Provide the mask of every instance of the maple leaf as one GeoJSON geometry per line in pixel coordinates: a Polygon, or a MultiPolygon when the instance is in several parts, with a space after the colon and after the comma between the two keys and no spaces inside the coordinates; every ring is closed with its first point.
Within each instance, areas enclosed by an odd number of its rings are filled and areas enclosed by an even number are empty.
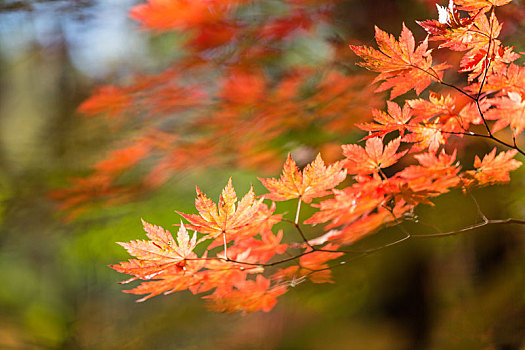
{"type": "Polygon", "coordinates": [[[436,196],[440,194],[448,192],[449,189],[458,185],[460,181],[458,174],[460,170],[459,164],[456,161],[456,150],[450,155],[446,154],[443,149],[438,155],[432,152],[421,153],[414,156],[418,161],[420,165],[412,165],[404,169],[395,176],[403,179],[407,182],[401,185],[399,194],[395,195],[401,197],[408,203],[413,204],[417,203],[431,204],[422,197],[425,193],[429,197],[436,196]]]}
{"type": "Polygon", "coordinates": [[[474,166],[476,170],[466,172],[466,175],[475,180],[478,185],[487,185],[499,182],[506,182],[510,181],[509,172],[516,169],[521,166],[521,162],[512,158],[517,154],[518,150],[511,150],[504,152],[502,152],[496,155],[496,147],[490,153],[486,154],[482,160],[477,156],[475,157],[474,166]]]}
{"type": "MultiPolygon", "coordinates": [[[[309,276],[310,280],[314,283],[333,283],[331,276],[331,272],[328,268],[327,262],[338,258],[345,254],[341,252],[336,252],[316,251],[310,254],[304,255],[299,259],[299,263],[301,267],[309,271],[309,276]]],[[[327,244],[323,249],[328,250],[336,251],[339,247],[339,245],[331,244],[327,244]]],[[[311,247],[307,247],[306,252],[311,251],[311,247]]]]}
{"type": "Polygon", "coordinates": [[[430,91],[428,100],[420,99],[408,100],[407,103],[412,109],[413,114],[417,117],[412,121],[417,122],[424,121],[428,121],[435,116],[440,115],[444,115],[447,119],[456,115],[455,110],[455,98],[449,95],[444,96],[434,92],[430,91]]]}
{"type": "Polygon", "coordinates": [[[301,173],[295,163],[289,154],[284,166],[280,179],[270,178],[269,179],[259,178],[262,183],[270,192],[265,198],[276,201],[283,201],[295,198],[299,198],[306,203],[310,203],[313,198],[322,197],[331,193],[326,190],[334,188],[346,178],[346,170],[342,169],[342,162],[337,162],[326,167],[319,153],[314,161],[306,166],[301,173]]]}
{"type": "MultiPolygon", "coordinates": [[[[509,92],[517,92],[525,96],[525,67],[521,67],[515,64],[510,64],[500,71],[496,71],[492,74],[487,77],[487,83],[484,87],[484,91],[496,91],[501,90],[501,93],[505,94],[509,92]]],[[[479,90],[479,87],[476,87],[476,90],[479,90]]]]}
{"type": "Polygon", "coordinates": [[[451,173],[456,174],[459,170],[458,166],[455,164],[457,151],[456,149],[451,155],[446,154],[443,149],[438,155],[432,152],[421,153],[413,156],[418,160],[420,165],[410,165],[397,174],[396,175],[412,180],[420,178],[438,178],[451,173]]]}
{"type": "Polygon", "coordinates": [[[478,11],[485,12],[490,10],[491,8],[505,5],[511,2],[513,0],[457,0],[455,1],[459,8],[460,9],[466,11],[478,11]]]}
{"type": "Polygon", "coordinates": [[[160,275],[169,275],[178,274],[183,269],[174,262],[162,263],[155,261],[147,260],[129,259],[128,261],[124,261],[114,265],[108,266],[119,272],[135,276],[119,283],[124,284],[134,281],[138,279],[147,280],[158,277],[160,275]]]}
{"type": "Polygon", "coordinates": [[[493,125],[492,132],[496,132],[502,129],[509,124],[515,137],[525,129],[525,101],[520,93],[511,91],[505,97],[495,98],[490,100],[494,108],[490,109],[485,115],[486,119],[492,120],[496,120],[495,124],[493,125]]]}
{"type": "Polygon", "coordinates": [[[493,11],[489,18],[484,14],[485,10],[490,8],[493,4],[489,1],[478,1],[474,0],[472,3],[477,2],[480,7],[466,18],[460,18],[454,6],[454,3],[451,1],[447,10],[438,6],[440,17],[439,21],[432,20],[417,22],[420,25],[431,35],[430,40],[439,41],[443,41],[439,47],[446,47],[456,51],[468,51],[461,60],[459,72],[471,72],[468,76],[469,81],[473,80],[489,68],[491,72],[497,72],[506,68],[507,65],[521,56],[513,51],[513,47],[503,47],[500,41],[496,39],[499,35],[502,26],[498,21],[493,11]],[[488,8],[483,7],[481,3],[488,5],[488,8]]]}
{"type": "Polygon", "coordinates": [[[120,283],[127,283],[139,279],[146,280],[157,279],[153,281],[144,282],[135,288],[124,292],[135,294],[150,294],[136,301],[141,302],[151,297],[162,293],[166,294],[176,291],[186,289],[200,282],[201,277],[196,273],[203,268],[206,262],[206,254],[199,260],[193,250],[202,240],[197,240],[196,234],[190,237],[185,227],[182,223],[178,231],[176,241],[170,232],[159,226],[153,225],[142,220],[143,226],[149,241],[141,240],[132,241],[125,243],[119,242],[130,254],[139,259],[132,259],[110,267],[119,272],[133,275],[134,277],[120,283]]]}
{"type": "Polygon", "coordinates": [[[373,210],[384,201],[384,197],[366,193],[360,191],[360,187],[348,187],[343,190],[333,190],[334,194],[334,198],[328,199],[315,206],[320,209],[311,217],[303,222],[306,224],[316,224],[331,221],[326,228],[331,228],[345,224],[351,223],[361,216],[373,210]]]}
{"type": "Polygon", "coordinates": [[[131,241],[127,243],[119,242],[118,244],[124,247],[130,255],[142,260],[163,263],[173,263],[179,266],[184,267],[186,258],[195,258],[196,256],[193,250],[198,243],[195,233],[191,239],[185,227],[182,222],[177,234],[177,240],[176,242],[169,231],[163,229],[162,227],[150,224],[142,220],[143,226],[150,241],[141,240],[131,241]]]}
{"type": "MultiPolygon", "coordinates": [[[[138,302],[142,302],[154,296],[162,294],[166,295],[178,291],[188,289],[200,283],[202,279],[199,273],[191,272],[193,271],[188,269],[185,271],[179,271],[176,273],[171,273],[167,269],[165,274],[155,276],[158,280],[149,281],[141,283],[140,285],[130,290],[126,290],[123,292],[140,295],[149,294],[144,297],[136,301],[138,302]]],[[[200,263],[204,265],[204,262],[200,263]]]]}
{"type": "Polygon", "coordinates": [[[399,191],[393,195],[397,202],[403,201],[411,205],[426,204],[431,206],[435,205],[430,201],[429,197],[439,195],[440,193],[436,191],[428,190],[414,190],[408,183],[404,183],[399,186],[399,191]]]}
{"type": "Polygon", "coordinates": [[[376,91],[384,91],[392,88],[391,99],[407,92],[413,88],[418,95],[430,84],[432,80],[441,81],[443,75],[443,71],[449,65],[441,64],[432,67],[432,61],[431,50],[428,50],[428,37],[416,48],[413,35],[403,22],[401,34],[398,41],[391,35],[375,27],[376,34],[375,35],[379,50],[364,46],[349,46],[355,53],[366,61],[358,64],[370,70],[380,73],[373,82],[383,81],[379,86],[376,91]]]}
{"type": "Polygon", "coordinates": [[[348,174],[365,174],[376,173],[382,168],[386,168],[396,163],[398,160],[408,152],[406,150],[399,153],[396,153],[400,145],[401,138],[399,137],[391,141],[383,149],[383,139],[379,137],[373,137],[375,138],[368,139],[364,148],[358,145],[352,144],[342,145],[343,154],[346,158],[344,165],[348,170],[348,174]]]}
{"type": "Polygon", "coordinates": [[[197,187],[197,197],[194,203],[200,215],[190,214],[178,213],[190,222],[189,228],[206,235],[205,237],[213,239],[223,234],[227,234],[227,239],[229,240],[234,238],[236,234],[240,234],[254,225],[258,225],[260,221],[267,218],[257,215],[262,203],[263,198],[256,200],[252,187],[246,195],[238,202],[237,197],[230,178],[227,185],[223,190],[217,206],[197,187]]]}
{"type": "MultiPolygon", "coordinates": [[[[429,100],[421,99],[417,99],[406,101],[410,106],[415,117],[412,120],[412,125],[407,128],[414,131],[413,126],[423,122],[421,125],[432,126],[431,120],[434,120],[435,125],[440,127],[442,132],[456,133],[460,136],[466,132],[471,123],[478,124],[482,122],[476,103],[471,103],[466,105],[458,113],[456,110],[456,98],[449,95],[443,95],[430,91],[429,100]]],[[[486,111],[490,106],[485,98],[479,101],[482,112],[486,111]]],[[[417,130],[416,132],[426,132],[423,130],[417,130]]],[[[444,141],[441,139],[438,143],[444,141]]]]}
{"type": "Polygon", "coordinates": [[[488,73],[493,74],[494,72],[498,72],[504,69],[512,62],[521,57],[521,56],[513,51],[513,47],[503,47],[498,40],[494,40],[492,45],[490,47],[490,51],[488,54],[486,48],[474,48],[464,55],[460,63],[460,68],[459,72],[469,72],[468,79],[469,83],[488,69],[488,73]]]}
{"type": "Polygon", "coordinates": [[[236,246],[232,246],[228,253],[228,261],[224,252],[217,255],[218,260],[210,258],[206,263],[206,270],[199,272],[201,279],[200,284],[192,286],[191,290],[194,294],[207,292],[214,289],[218,292],[227,291],[231,290],[232,286],[241,284],[247,279],[249,274],[259,274],[264,272],[264,268],[256,265],[256,257],[252,256],[250,249],[246,249],[236,246]]]}
{"type": "Polygon", "coordinates": [[[291,280],[290,285],[294,285],[294,283],[299,283],[308,277],[312,283],[333,283],[329,266],[327,262],[331,260],[336,259],[345,253],[340,252],[336,252],[340,245],[330,243],[323,247],[323,249],[331,251],[314,251],[308,246],[304,252],[305,254],[299,258],[299,266],[291,266],[285,269],[281,269],[277,273],[273,275],[273,278],[279,281],[287,280],[291,280]]]}
{"type": "Polygon", "coordinates": [[[479,43],[486,44],[488,42],[481,32],[471,29],[478,19],[478,15],[469,16],[465,18],[460,18],[459,12],[457,11],[453,1],[450,1],[447,9],[436,4],[439,16],[438,20],[415,21],[430,35],[430,41],[444,41],[438,48],[446,47],[456,51],[464,51],[479,43]]]}
{"type": "Polygon", "coordinates": [[[403,136],[406,129],[406,126],[412,117],[412,111],[406,103],[401,110],[399,105],[391,101],[387,101],[387,113],[376,109],[372,109],[372,113],[375,123],[362,123],[356,125],[361,129],[372,133],[364,139],[382,136],[394,131],[399,131],[400,136],[403,136]]]}
{"type": "Polygon", "coordinates": [[[335,236],[330,240],[339,244],[351,244],[361,239],[378,231],[382,227],[396,221],[396,218],[401,218],[404,213],[412,209],[413,205],[408,205],[401,200],[393,209],[392,211],[386,209],[382,207],[378,207],[377,211],[364,216],[355,221],[350,224],[345,226],[339,231],[338,235],[335,236]]]}
{"type": "Polygon", "coordinates": [[[460,122],[462,129],[467,130],[470,124],[482,124],[483,120],[481,116],[479,111],[481,110],[481,114],[485,115],[485,114],[491,106],[491,104],[487,98],[482,98],[477,104],[474,102],[469,103],[462,108],[458,115],[458,119],[460,122]],[[479,110],[477,109],[479,104],[479,110]]]}
{"type": "Polygon", "coordinates": [[[255,281],[251,280],[245,280],[238,284],[233,288],[226,291],[220,290],[216,291],[212,294],[204,297],[208,302],[208,307],[215,311],[225,312],[229,313],[237,311],[248,312],[260,311],[269,312],[277,302],[276,298],[286,292],[286,287],[282,285],[271,287],[271,281],[258,274],[255,281]]]}
{"type": "Polygon", "coordinates": [[[286,244],[281,244],[283,236],[283,232],[281,229],[275,236],[270,230],[266,230],[261,232],[261,240],[251,237],[242,240],[238,242],[237,247],[250,251],[250,255],[256,258],[257,261],[264,263],[271,259],[271,258],[277,254],[283,254],[289,246],[286,244]]]}
{"type": "Polygon", "coordinates": [[[414,143],[410,151],[411,152],[418,152],[428,148],[429,152],[436,152],[441,145],[446,144],[447,140],[444,135],[441,131],[441,125],[437,119],[434,123],[422,123],[414,125],[409,126],[410,134],[404,136],[402,140],[404,142],[414,143]]]}

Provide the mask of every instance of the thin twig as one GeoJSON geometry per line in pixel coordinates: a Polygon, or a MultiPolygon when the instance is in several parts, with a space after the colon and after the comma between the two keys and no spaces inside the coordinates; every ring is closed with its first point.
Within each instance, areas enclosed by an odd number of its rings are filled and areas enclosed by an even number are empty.
{"type": "Polygon", "coordinates": [[[318,250],[318,248],[314,247],[309,241],[304,234],[299,224],[296,222],[286,219],[282,219],[282,221],[288,222],[292,224],[296,229],[300,235],[303,240],[303,242],[313,250],[318,250]]]}
{"type": "Polygon", "coordinates": [[[191,258],[186,258],[187,261],[212,260],[217,260],[227,262],[234,264],[244,265],[258,267],[271,267],[291,261],[316,252],[318,252],[352,254],[358,254],[357,256],[350,258],[353,260],[370,254],[383,249],[399,244],[412,238],[432,238],[453,236],[464,232],[471,231],[484,226],[491,225],[514,224],[525,225],[525,220],[512,218],[502,219],[495,219],[483,221],[457,230],[445,232],[441,232],[437,227],[423,223],[417,223],[433,227],[439,233],[431,234],[424,234],[418,235],[410,234],[404,227],[396,216],[395,220],[398,224],[397,227],[404,232],[405,236],[392,242],[373,248],[365,250],[331,250],[319,248],[315,250],[308,250],[293,256],[269,263],[255,263],[239,261],[227,258],[219,257],[191,258]]]}

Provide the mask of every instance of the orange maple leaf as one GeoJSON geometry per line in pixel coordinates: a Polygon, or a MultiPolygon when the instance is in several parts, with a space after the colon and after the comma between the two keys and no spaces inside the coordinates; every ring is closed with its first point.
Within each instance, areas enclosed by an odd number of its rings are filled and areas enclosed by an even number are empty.
{"type": "Polygon", "coordinates": [[[384,196],[376,196],[372,194],[361,192],[356,187],[358,186],[354,186],[339,190],[334,190],[334,197],[326,200],[317,205],[320,210],[311,217],[303,222],[306,224],[317,224],[331,221],[326,228],[331,228],[350,223],[354,221],[361,216],[370,212],[380,205],[384,200],[384,196]]]}
{"type": "Polygon", "coordinates": [[[417,116],[414,120],[414,122],[427,121],[438,115],[444,115],[446,119],[456,116],[455,107],[455,98],[449,95],[443,96],[430,90],[428,100],[422,99],[407,100],[407,104],[412,108],[412,112],[417,116]]]}
{"type": "Polygon", "coordinates": [[[270,281],[259,274],[255,280],[245,280],[238,284],[233,288],[226,291],[222,290],[216,290],[213,294],[203,297],[209,301],[208,306],[211,310],[230,313],[235,311],[252,312],[260,310],[265,312],[269,312],[277,302],[276,298],[286,292],[286,287],[282,285],[272,286],[270,281]]]}
{"type": "Polygon", "coordinates": [[[225,261],[226,256],[223,252],[217,256],[220,259],[209,259],[206,263],[206,270],[199,272],[202,279],[201,284],[193,286],[190,290],[195,294],[207,292],[215,288],[219,292],[231,290],[232,286],[243,283],[247,279],[249,274],[259,274],[264,272],[264,268],[256,265],[246,265],[256,263],[256,257],[252,256],[250,251],[233,246],[228,252],[230,261],[225,261]]]}
{"type": "Polygon", "coordinates": [[[447,140],[445,136],[441,131],[441,125],[437,119],[434,123],[421,123],[414,125],[409,126],[410,134],[404,136],[402,140],[404,142],[414,143],[410,151],[413,152],[418,152],[427,149],[431,152],[436,152],[441,145],[446,144],[447,140]]]}
{"type": "Polygon", "coordinates": [[[429,41],[444,41],[438,48],[449,47],[451,50],[462,51],[466,50],[479,43],[487,43],[486,38],[483,37],[483,33],[479,33],[476,29],[475,22],[480,20],[476,14],[471,17],[461,18],[452,0],[447,8],[437,5],[439,16],[438,20],[415,21],[430,35],[429,41]]]}
{"type": "Polygon", "coordinates": [[[143,220],[143,226],[150,241],[138,240],[125,243],[118,243],[126,249],[128,253],[138,259],[133,259],[109,266],[119,272],[135,276],[121,283],[127,283],[139,279],[145,280],[158,279],[154,281],[144,282],[136,288],[125,291],[126,293],[150,295],[136,301],[141,302],[151,297],[162,293],[166,294],[174,291],[186,289],[200,282],[201,278],[195,273],[205,266],[206,253],[202,260],[198,260],[196,255],[193,251],[195,247],[201,240],[197,240],[196,233],[191,238],[182,222],[175,240],[169,231],[165,230],[161,227],[147,223],[143,220]]]}
{"type": "Polygon", "coordinates": [[[198,274],[182,273],[167,273],[166,275],[162,275],[161,279],[141,283],[140,285],[130,290],[124,290],[124,293],[127,293],[140,295],[149,294],[136,301],[138,302],[142,302],[154,296],[162,294],[166,295],[177,291],[181,291],[189,288],[201,282],[201,278],[198,274]]]}
{"type": "Polygon", "coordinates": [[[402,198],[407,202],[412,204],[419,203],[430,204],[430,202],[421,197],[426,194],[427,197],[431,197],[448,192],[450,188],[457,186],[461,179],[457,176],[460,170],[460,166],[456,160],[456,149],[451,155],[447,155],[443,149],[438,155],[431,152],[421,153],[414,156],[418,161],[420,165],[412,165],[407,167],[397,174],[397,177],[407,182],[400,186],[398,197],[402,198]]]}
{"type": "Polygon", "coordinates": [[[179,266],[184,267],[186,258],[195,258],[196,256],[193,250],[198,243],[196,234],[190,237],[185,227],[182,222],[177,234],[177,240],[176,242],[170,232],[159,226],[150,224],[142,220],[143,226],[150,241],[142,240],[131,241],[127,243],[119,242],[118,244],[122,246],[127,250],[129,254],[144,261],[150,261],[154,262],[175,264],[179,266]]]}
{"type": "Polygon", "coordinates": [[[492,104],[495,108],[489,110],[485,115],[486,119],[492,120],[496,120],[491,132],[496,132],[502,129],[509,124],[515,137],[525,129],[525,101],[520,93],[511,91],[505,97],[495,98],[491,100],[492,104]]]}
{"type": "Polygon", "coordinates": [[[401,215],[414,207],[401,201],[394,207],[392,211],[388,210],[383,207],[378,207],[377,212],[370,213],[361,217],[348,225],[343,226],[341,230],[337,230],[333,233],[328,232],[324,235],[330,235],[329,240],[334,243],[347,245],[352,244],[366,236],[376,233],[382,226],[391,224],[397,220],[395,219],[403,216],[401,215]]]}
{"type": "Polygon", "coordinates": [[[376,109],[372,109],[372,113],[375,123],[367,123],[357,124],[358,127],[367,131],[372,132],[366,139],[374,137],[382,136],[394,131],[399,131],[400,136],[403,136],[406,129],[406,126],[412,117],[412,111],[406,103],[401,110],[399,105],[391,101],[387,101],[387,113],[376,109]]]}
{"type": "MultiPolygon", "coordinates": [[[[487,83],[484,87],[484,91],[495,90],[502,90],[502,93],[515,92],[522,93],[520,94],[525,95],[525,67],[521,67],[515,64],[510,64],[504,69],[495,72],[487,77],[487,83]]],[[[479,90],[479,86],[475,88],[479,90]]]]}
{"type": "Polygon", "coordinates": [[[283,254],[289,246],[286,244],[281,244],[283,236],[283,231],[281,230],[275,235],[269,230],[260,232],[261,240],[250,237],[242,240],[238,242],[237,246],[242,249],[249,251],[251,256],[256,258],[256,261],[263,263],[265,263],[277,254],[283,254]]]}
{"type": "Polygon", "coordinates": [[[493,7],[502,6],[508,4],[513,0],[456,0],[455,2],[461,10],[468,11],[480,11],[484,12],[489,11],[493,7]]]}
{"type": "Polygon", "coordinates": [[[478,185],[487,185],[499,182],[506,182],[510,181],[509,172],[516,169],[521,166],[521,162],[512,158],[517,154],[517,150],[511,150],[504,152],[502,152],[496,155],[496,147],[490,153],[486,154],[482,160],[477,156],[475,157],[474,166],[476,170],[466,172],[466,175],[471,177],[476,181],[478,185]]]}
{"type": "Polygon", "coordinates": [[[373,137],[375,138],[368,139],[364,148],[358,145],[352,144],[342,145],[343,154],[346,158],[344,166],[348,169],[348,174],[364,174],[377,173],[382,168],[387,168],[395,163],[403,156],[407,153],[407,150],[397,153],[402,138],[399,137],[391,141],[384,147],[382,138],[378,137],[373,137]]]}
{"type": "Polygon", "coordinates": [[[343,252],[336,252],[340,245],[336,245],[329,243],[322,249],[331,250],[329,251],[314,251],[309,247],[304,251],[304,255],[299,258],[299,266],[291,266],[287,268],[279,270],[273,277],[275,279],[291,285],[294,285],[303,281],[308,278],[314,283],[333,283],[331,272],[327,263],[329,261],[338,258],[344,254],[343,252]]]}
{"type": "Polygon", "coordinates": [[[276,201],[283,201],[295,198],[299,198],[306,203],[310,203],[313,198],[322,197],[331,193],[327,190],[334,188],[346,178],[346,170],[342,169],[342,162],[337,162],[326,167],[319,153],[315,160],[306,166],[301,173],[293,160],[289,154],[284,166],[280,179],[268,178],[270,179],[258,178],[270,192],[264,197],[276,201]]]}
{"type": "Polygon", "coordinates": [[[358,64],[370,70],[380,73],[373,82],[383,81],[376,91],[384,91],[392,88],[391,99],[403,94],[414,88],[418,95],[434,80],[440,81],[443,75],[443,71],[449,65],[441,64],[432,67],[432,61],[431,50],[428,50],[428,39],[425,39],[416,49],[415,40],[411,31],[403,24],[401,34],[398,41],[391,35],[375,27],[376,34],[375,35],[379,50],[364,46],[349,46],[355,53],[366,61],[358,64]]]}
{"type": "Polygon", "coordinates": [[[233,238],[237,234],[258,224],[268,217],[261,217],[258,213],[262,203],[263,198],[256,200],[252,187],[248,193],[238,202],[237,197],[230,178],[227,185],[223,190],[217,206],[197,187],[197,196],[195,203],[199,215],[177,212],[192,224],[187,227],[206,235],[206,239],[212,239],[224,234],[228,234],[228,240],[233,238]]]}

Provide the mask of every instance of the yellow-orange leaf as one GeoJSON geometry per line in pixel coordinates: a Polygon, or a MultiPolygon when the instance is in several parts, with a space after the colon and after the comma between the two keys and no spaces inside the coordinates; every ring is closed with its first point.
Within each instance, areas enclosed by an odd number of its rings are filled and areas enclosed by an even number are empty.
{"type": "Polygon", "coordinates": [[[230,177],[228,184],[223,190],[217,206],[197,187],[197,196],[195,203],[200,215],[179,213],[192,224],[187,227],[209,236],[205,238],[215,238],[224,233],[229,235],[228,239],[232,238],[236,234],[249,229],[254,226],[267,219],[267,216],[259,214],[260,209],[263,199],[257,200],[252,188],[239,202],[230,177]]]}
{"type": "Polygon", "coordinates": [[[276,201],[283,201],[295,198],[299,198],[306,203],[310,203],[313,198],[322,197],[331,193],[327,190],[332,189],[340,183],[346,178],[346,170],[342,169],[342,162],[337,162],[332,164],[327,167],[319,154],[313,162],[306,166],[302,172],[298,168],[289,154],[284,166],[280,179],[269,178],[269,179],[258,178],[270,192],[264,197],[276,201]]]}
{"type": "Polygon", "coordinates": [[[183,264],[184,259],[196,257],[193,251],[198,242],[195,233],[191,239],[185,227],[182,223],[177,234],[177,241],[175,241],[171,233],[159,226],[153,225],[148,223],[143,220],[143,225],[147,235],[150,240],[138,240],[125,243],[118,243],[126,249],[130,255],[134,256],[139,259],[146,261],[153,261],[161,263],[172,263],[183,264]]]}

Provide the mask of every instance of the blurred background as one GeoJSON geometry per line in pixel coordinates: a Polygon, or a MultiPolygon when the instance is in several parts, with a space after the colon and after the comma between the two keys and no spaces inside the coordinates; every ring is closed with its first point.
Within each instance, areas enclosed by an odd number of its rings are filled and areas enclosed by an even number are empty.
{"type": "MultiPolygon", "coordinates": [[[[139,218],[168,228],[180,220],[174,210],[192,213],[195,184],[215,200],[231,175],[240,195],[254,183],[259,194],[264,192],[256,176],[277,175],[288,151],[305,164],[320,151],[326,160],[335,161],[339,144],[358,140],[364,135],[351,125],[369,116],[369,107],[383,108],[384,95],[375,97],[366,87],[372,76],[354,66],[355,58],[346,45],[373,42],[374,24],[397,36],[404,21],[420,41],[426,34],[413,21],[437,17],[432,1],[414,0],[269,1],[257,4],[230,1],[227,10],[233,17],[223,27],[233,31],[218,38],[204,30],[192,37],[188,32],[208,21],[194,18],[166,29],[161,21],[146,24],[137,10],[131,20],[128,12],[139,1],[27,0],[2,0],[0,10],[0,349],[299,349],[525,349],[525,228],[514,225],[492,226],[448,238],[413,241],[382,250],[334,269],[334,284],[301,283],[283,296],[272,312],[244,315],[210,313],[199,298],[185,292],[134,303],[138,296],[122,293],[124,276],[107,267],[130,257],[115,242],[144,238],[139,218]],[[252,123],[251,115],[261,120],[254,134],[266,136],[246,148],[236,148],[236,137],[245,131],[237,124],[224,123],[226,117],[252,123]],[[188,74],[176,81],[179,100],[151,101],[152,96],[172,91],[174,78],[168,73],[180,69],[188,74]],[[298,120],[276,119],[283,114],[281,99],[297,102],[285,106],[298,120]],[[259,84],[272,100],[242,90],[259,84]],[[146,145],[136,153],[114,152],[137,144],[146,145]],[[218,88],[225,86],[244,98],[240,102],[218,88]],[[232,139],[218,137],[225,124],[232,139]],[[94,94],[104,97],[87,104],[81,104],[94,94]],[[253,79],[253,69],[261,70],[263,78],[253,79]],[[103,85],[112,87],[111,94],[97,89],[103,85]],[[192,134],[179,143],[171,137],[192,134]],[[222,117],[209,123],[211,112],[222,117]],[[293,89],[300,95],[288,96],[293,89]]],[[[481,189],[473,194],[488,218],[524,217],[524,170],[517,170],[510,185],[481,189]]],[[[473,199],[457,192],[440,197],[434,206],[419,209],[420,221],[453,230],[479,221],[473,199]]],[[[523,2],[516,1],[498,13],[505,22],[504,41],[525,52],[523,2]]],[[[394,239],[401,234],[394,227],[360,243],[367,248],[394,239]]],[[[493,145],[477,142],[462,146],[462,152],[471,164],[474,153],[490,150],[493,145]]],[[[406,226],[409,231],[419,234],[433,232],[423,225],[406,226]]]]}

